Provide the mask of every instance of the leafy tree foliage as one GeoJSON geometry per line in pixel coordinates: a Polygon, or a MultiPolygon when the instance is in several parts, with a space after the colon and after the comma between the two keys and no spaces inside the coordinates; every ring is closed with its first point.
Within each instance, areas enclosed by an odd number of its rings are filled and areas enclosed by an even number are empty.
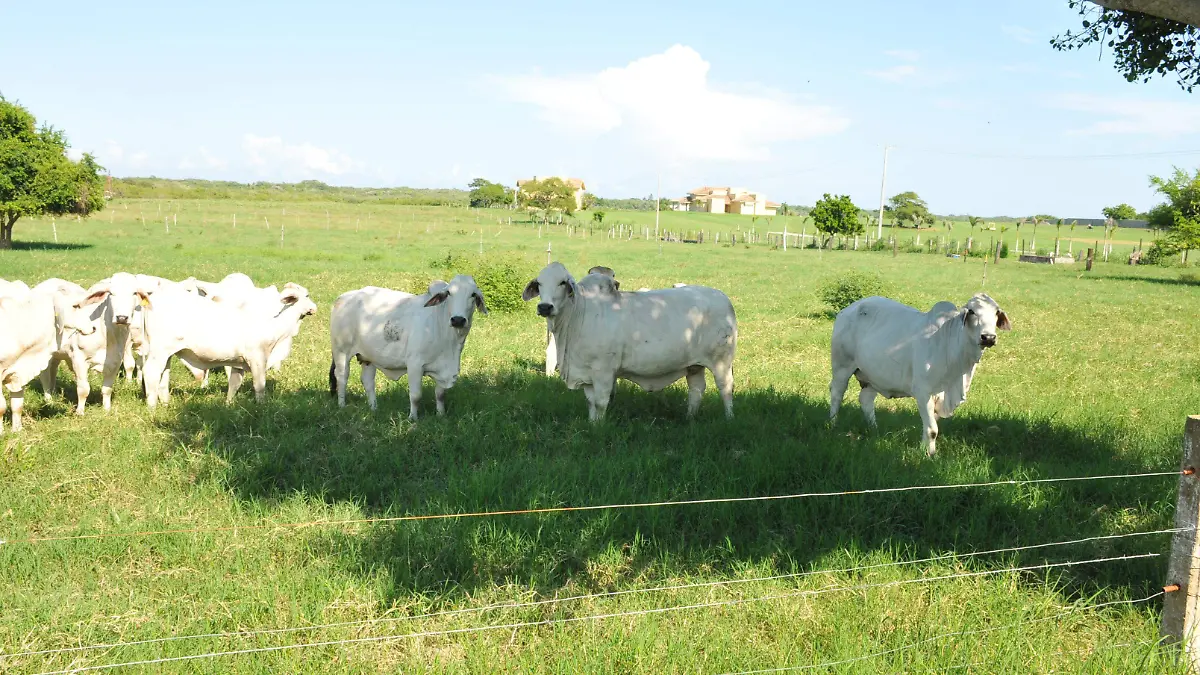
{"type": "Polygon", "coordinates": [[[1135,208],[1128,204],[1123,203],[1118,205],[1103,208],[1102,213],[1106,218],[1110,218],[1116,220],[1129,220],[1136,219],[1138,214],[1135,208]]]}
{"type": "Polygon", "coordinates": [[[865,230],[863,224],[859,219],[860,209],[854,205],[849,195],[832,196],[826,192],[812,209],[809,215],[813,220],[817,230],[828,235],[835,235],[850,236],[860,234],[865,230]]]}
{"type": "Polygon", "coordinates": [[[1115,56],[1115,68],[1130,82],[1148,82],[1155,75],[1164,76],[1174,74],[1180,86],[1190,93],[1200,82],[1200,59],[1197,54],[1197,41],[1200,36],[1200,28],[1194,25],[1135,11],[1105,8],[1082,0],[1069,0],[1068,5],[1084,17],[1081,30],[1056,36],[1050,43],[1059,51],[1075,50],[1094,45],[1112,50],[1115,56]]]}
{"type": "Polygon", "coordinates": [[[593,208],[597,205],[597,196],[589,192],[585,192],[582,196],[582,208],[585,210],[589,210],[593,208]]]}
{"type": "Polygon", "coordinates": [[[1166,243],[1173,246],[1178,250],[1189,251],[1200,247],[1200,169],[1194,175],[1177,167],[1170,177],[1151,176],[1150,183],[1156,190],[1167,198],[1167,202],[1151,210],[1151,225],[1166,231],[1166,243]]]}
{"type": "Polygon", "coordinates": [[[923,224],[934,220],[925,201],[920,199],[916,192],[908,191],[893,196],[884,210],[891,213],[894,220],[902,225],[908,223],[918,228],[923,224]]]}
{"type": "Polygon", "coordinates": [[[469,203],[471,207],[482,208],[505,206],[512,203],[513,195],[512,189],[498,183],[494,183],[482,178],[476,178],[471,181],[468,186],[470,188],[469,203]]]}
{"type": "Polygon", "coordinates": [[[84,154],[78,163],[68,158],[66,152],[69,146],[63,133],[47,125],[37,128],[35,117],[24,107],[0,97],[0,248],[12,248],[12,227],[21,216],[78,214],[87,215],[104,207],[103,183],[99,173],[102,169],[90,154],[84,154]]]}
{"type": "Polygon", "coordinates": [[[606,215],[605,211],[599,210],[593,212],[593,220],[598,223],[602,223],[606,215]]]}
{"type": "Polygon", "coordinates": [[[573,189],[558,177],[552,177],[537,181],[526,182],[521,186],[517,195],[519,205],[544,210],[556,210],[571,215],[576,209],[576,203],[573,189]]]}

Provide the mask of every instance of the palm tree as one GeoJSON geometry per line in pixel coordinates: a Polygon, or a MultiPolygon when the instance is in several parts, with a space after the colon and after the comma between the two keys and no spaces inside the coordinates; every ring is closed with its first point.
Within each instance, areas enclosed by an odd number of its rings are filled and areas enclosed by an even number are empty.
{"type": "Polygon", "coordinates": [[[1031,247],[1033,250],[1033,255],[1037,255],[1036,238],[1036,234],[1038,225],[1041,224],[1041,220],[1036,216],[1030,218],[1031,222],[1032,220],[1033,230],[1032,239],[1031,243],[1031,247]]]}
{"type": "Polygon", "coordinates": [[[1016,221],[1015,226],[1015,232],[1019,246],[1020,239],[1019,235],[1020,227],[1026,222],[1025,218],[1021,218],[1016,221]]]}
{"type": "Polygon", "coordinates": [[[1073,246],[1074,234],[1076,227],[1078,223],[1077,220],[1072,220],[1070,228],[1071,239],[1069,242],[1069,249],[1068,254],[1073,256],[1073,246]]]}
{"type": "Polygon", "coordinates": [[[1061,229],[1065,221],[1061,218],[1056,220],[1056,236],[1054,248],[1054,255],[1057,256],[1059,255],[1060,247],[1060,241],[1061,229]]]}

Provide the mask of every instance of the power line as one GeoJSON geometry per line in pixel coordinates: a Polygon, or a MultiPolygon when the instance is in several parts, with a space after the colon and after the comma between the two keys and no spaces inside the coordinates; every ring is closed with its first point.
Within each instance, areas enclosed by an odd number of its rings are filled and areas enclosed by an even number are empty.
{"type": "Polygon", "coordinates": [[[1033,155],[966,152],[928,148],[902,146],[898,148],[910,152],[949,156],[985,159],[1042,160],[1085,160],[1141,158],[1200,155],[1200,149],[1192,150],[1177,150],[1148,152],[1126,153],[1075,154],[1055,155],[1051,154],[1033,155]]]}
{"type": "Polygon", "coordinates": [[[769,576],[624,590],[523,602],[503,603],[399,617],[386,617],[295,627],[173,636],[126,642],[118,642],[5,654],[0,654],[0,659],[118,648],[188,640],[262,636],[357,626],[369,626],[507,609],[523,609],[546,605],[609,598],[636,594],[662,592],[801,578],[825,574],[842,574],[947,560],[953,560],[1093,542],[1189,531],[1193,528],[1174,528],[1153,531],[1097,536],[1064,541],[963,553],[953,553],[913,560],[892,562],[837,569],[825,569],[769,576]]]}
{"type": "Polygon", "coordinates": [[[182,528],[144,531],[55,536],[0,540],[0,544],[28,544],[49,542],[154,536],[172,534],[203,533],[321,526],[388,523],[518,515],[525,515],[709,504],[778,501],[795,499],[956,489],[1060,483],[1149,477],[1178,476],[1190,470],[1168,471],[1131,474],[1034,479],[1015,479],[986,482],[915,486],[804,493],[751,497],[735,497],[597,505],[546,507],[541,508],[399,516],[371,518],[212,527],[182,528]]]}
{"type": "Polygon", "coordinates": [[[304,648],[367,643],[415,638],[477,633],[496,630],[506,630],[638,616],[654,615],[678,611],[735,606],[763,601],[817,596],[835,592],[864,590],[995,575],[1003,573],[1041,570],[1107,562],[1154,558],[1161,557],[1157,552],[1111,557],[955,574],[871,584],[800,591],[783,594],[693,604],[577,617],[433,631],[291,644],[223,651],[91,666],[74,667],[69,669],[43,672],[38,675],[64,675],[74,673],[247,654],[273,652],[304,648]]]}

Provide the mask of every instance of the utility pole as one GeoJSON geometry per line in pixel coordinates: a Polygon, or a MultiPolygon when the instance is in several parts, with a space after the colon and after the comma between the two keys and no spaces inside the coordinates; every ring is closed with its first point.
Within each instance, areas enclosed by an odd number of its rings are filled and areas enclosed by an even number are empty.
{"type": "Polygon", "coordinates": [[[892,146],[884,145],[884,157],[879,208],[878,219],[877,239],[882,239],[883,216],[884,208],[886,185],[886,177],[888,153],[892,146]]]}

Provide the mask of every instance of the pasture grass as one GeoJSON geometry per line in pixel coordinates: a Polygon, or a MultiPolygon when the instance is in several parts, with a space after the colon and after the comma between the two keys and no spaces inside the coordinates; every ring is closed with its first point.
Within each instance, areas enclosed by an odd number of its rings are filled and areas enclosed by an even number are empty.
{"type": "MultiPolygon", "coordinates": [[[[826,425],[831,317],[816,295],[819,283],[848,269],[877,271],[905,302],[924,309],[945,298],[960,304],[981,288],[984,264],[935,256],[675,244],[568,236],[563,228],[507,223],[507,213],[448,208],[146,200],[121,202],[84,223],[59,222],[57,247],[48,221],[18,222],[19,250],[0,253],[0,277],[35,282],[54,275],[87,285],[117,270],[216,280],[235,270],[263,284],[295,281],[309,288],[321,311],[306,321],[281,372],[270,375],[268,402],[255,405],[247,384],[233,407],[225,407],[221,373],[203,391],[176,365],[171,404],[151,414],[131,385],[119,384],[111,415],[100,411],[98,375],[85,417],[70,415],[73,386],[66,368],[59,374],[69,401],[44,402],[33,384],[26,392],[27,430],[0,437],[0,548],[0,672],[33,672],[221,651],[566,619],[789,594],[794,597],[644,615],[285,650],[146,666],[149,672],[597,672],[718,673],[846,661],[814,672],[1174,672],[1169,651],[1155,648],[1160,601],[1093,609],[1099,603],[1148,597],[1164,583],[1165,557],[916,583],[932,576],[1167,550],[1166,535],[904,565],[419,618],[427,613],[578,595],[829,570],[1171,527],[1177,481],[1170,477],[485,518],[293,528],[277,524],[406,515],[709,498],[1169,470],[1178,465],[1184,416],[1200,409],[1199,286],[1176,271],[1100,263],[1093,271],[1007,262],[987,266],[986,288],[1016,325],[981,363],[967,404],[943,424],[936,459],[919,450],[919,420],[911,401],[880,401],[878,433],[864,427],[852,388],[837,426],[826,425]],[[547,247],[577,275],[596,263],[614,267],[624,289],[696,282],[725,290],[738,309],[735,420],[725,421],[711,380],[698,420],[687,422],[683,384],[652,395],[622,383],[604,425],[589,425],[583,395],[543,376],[544,324],[531,309],[476,318],[446,418],[433,416],[432,386],[426,386],[420,422],[407,421],[407,385],[380,380],[379,412],[369,412],[353,366],[348,407],[338,410],[328,395],[328,308],[339,293],[368,284],[420,291],[448,257],[478,255],[481,230],[484,252],[536,273],[547,247]],[[377,623],[278,634],[186,640],[67,653],[12,656],[3,654],[204,633],[274,629],[370,619],[377,623]],[[79,534],[132,536],[30,543],[29,538],[79,534]],[[890,583],[902,585],[795,596],[798,591],[890,583]],[[137,537],[138,531],[193,528],[201,531],[137,537]]],[[[611,212],[607,221],[645,222],[646,214],[611,212]]],[[[686,225],[698,214],[663,214],[686,225]]]]}

